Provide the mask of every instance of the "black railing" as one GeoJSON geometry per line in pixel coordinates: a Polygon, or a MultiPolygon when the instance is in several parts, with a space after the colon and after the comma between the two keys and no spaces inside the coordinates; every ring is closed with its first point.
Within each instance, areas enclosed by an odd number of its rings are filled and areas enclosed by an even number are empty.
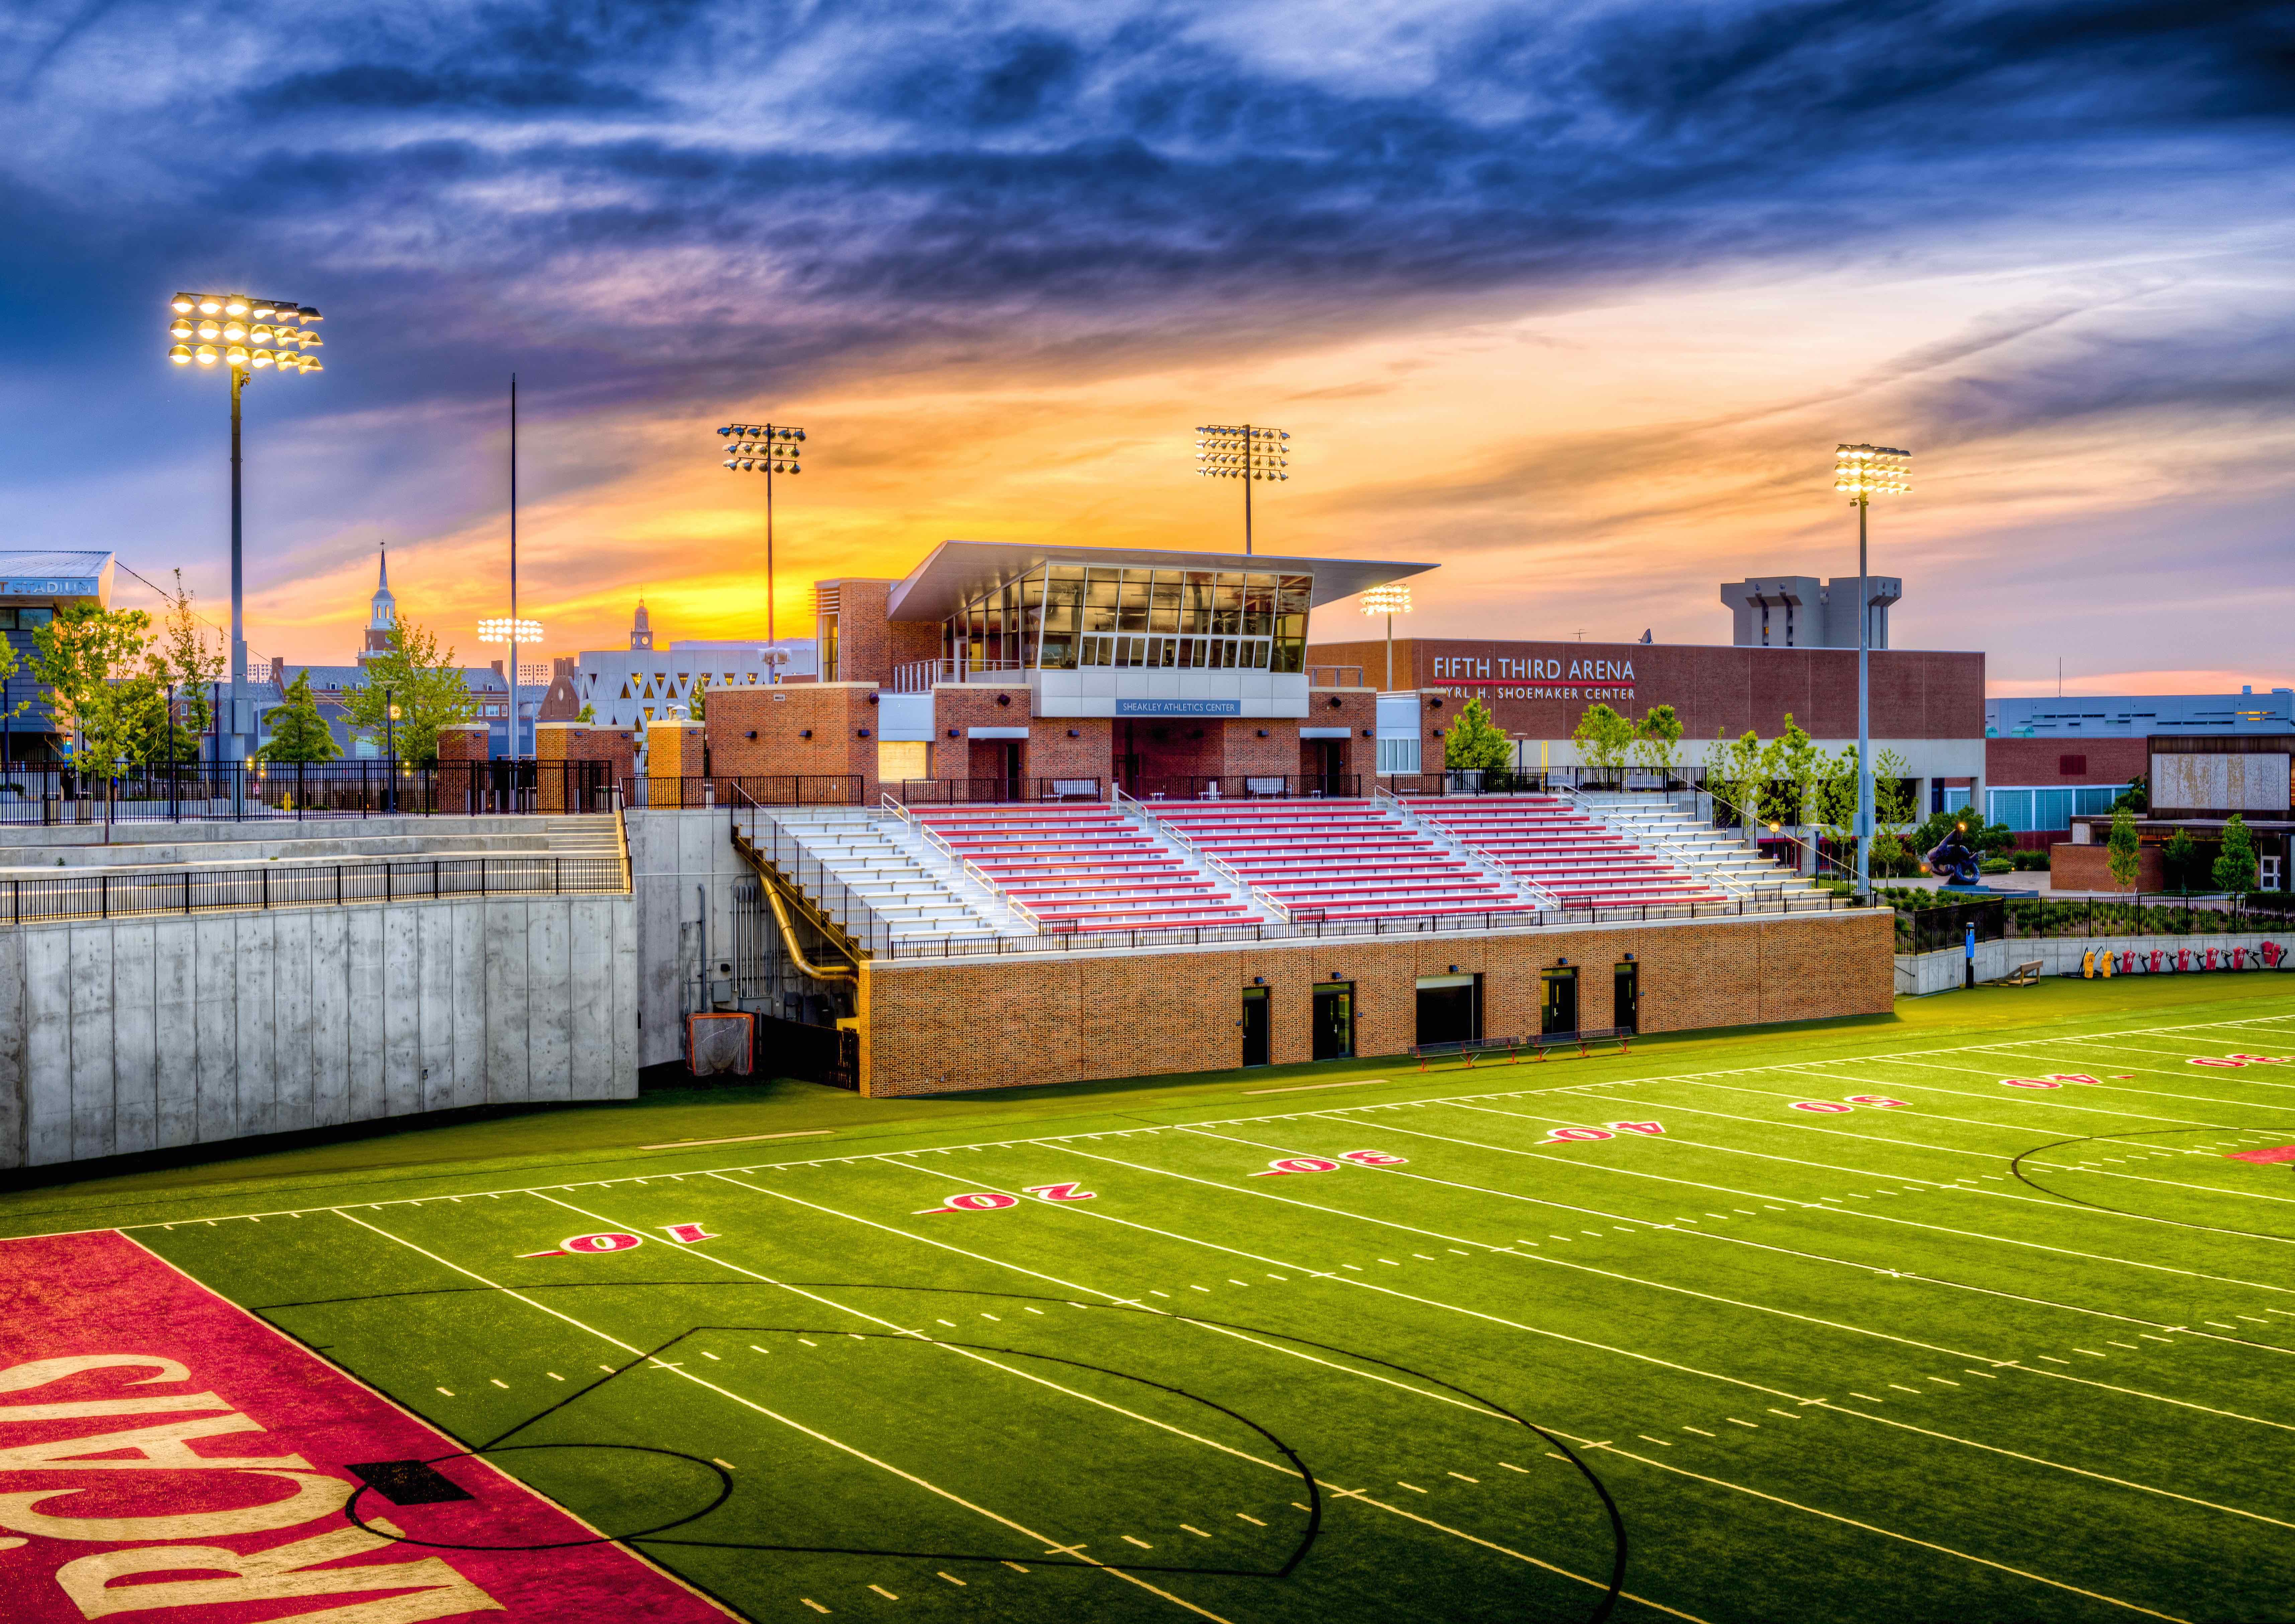
{"type": "Polygon", "coordinates": [[[1520,771],[1447,771],[1379,776],[1377,782],[1393,795],[1441,796],[1490,795],[1554,794],[1568,791],[1649,794],[1673,793],[1699,788],[1693,779],[1678,774],[1661,776],[1638,769],[1608,770],[1588,767],[1558,767],[1520,771]]]}
{"type": "Polygon", "coordinates": [[[2202,896],[2131,893],[2123,897],[2052,901],[2040,898],[2015,897],[1932,905],[1932,891],[1883,888],[1879,894],[1883,903],[1897,908],[1898,951],[1927,951],[1962,944],[1968,916],[1979,918],[1979,940],[2246,934],[2289,931],[2291,923],[2286,894],[2202,896]]]}
{"type": "Polygon", "coordinates": [[[131,769],[113,779],[66,769],[10,769],[0,774],[0,825],[78,826],[197,821],[295,820],[415,815],[608,812],[614,808],[613,767],[602,762],[450,762],[426,768],[380,760],[315,763],[200,763],[131,769]]]}
{"type": "Polygon", "coordinates": [[[815,775],[724,775],[626,778],[622,780],[624,804],[632,809],[684,810],[731,806],[738,798],[736,790],[755,804],[765,806],[861,805],[865,780],[861,774],[819,774],[815,775]]]}
{"type": "Polygon", "coordinates": [[[478,897],[622,893],[625,885],[619,858],[535,855],[312,864],[271,864],[246,869],[156,870],[93,866],[61,875],[0,880],[0,924],[339,906],[478,897]]]}
{"type": "Polygon", "coordinates": [[[1103,780],[1096,776],[1044,777],[1020,776],[903,780],[886,783],[884,788],[904,804],[914,805],[1077,802],[1098,802],[1106,796],[1103,780]]]}
{"type": "Polygon", "coordinates": [[[1139,800],[1250,800],[1298,798],[1356,798],[1366,792],[1363,775],[1341,773],[1284,774],[1243,774],[1139,776],[1125,790],[1139,800]]]}

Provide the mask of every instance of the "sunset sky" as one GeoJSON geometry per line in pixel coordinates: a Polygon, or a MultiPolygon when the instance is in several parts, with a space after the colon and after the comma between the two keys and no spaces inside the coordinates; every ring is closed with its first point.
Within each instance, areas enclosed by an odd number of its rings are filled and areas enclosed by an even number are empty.
{"type": "MultiPolygon", "coordinates": [[[[1874,569],[1906,578],[1897,644],[1987,650],[1994,693],[2088,692],[2295,683],[2290,531],[2295,396],[2295,22],[2285,7],[2238,4],[1766,4],[1624,0],[1534,4],[1017,4],[314,5],[18,0],[0,12],[4,547],[105,546],[155,582],[181,567],[216,620],[228,609],[225,383],[167,365],[166,298],[178,287],[290,297],[324,310],[325,372],[248,388],[249,642],[259,656],[349,660],[384,540],[401,608],[478,660],[475,620],[506,610],[505,388],[520,379],[522,611],[546,622],[548,652],[619,645],[641,587],[661,638],[764,635],[761,480],[717,467],[715,424],[769,417],[808,428],[807,472],[780,486],[780,630],[808,632],[813,578],[902,573],[943,537],[1239,547],[1238,486],[1193,474],[1192,426],[1250,419],[1294,433],[1293,479],[1257,501],[1262,549],[1428,560],[1414,632],[1726,642],[1718,583],[1755,573],[1854,574],[1856,519],[1829,480],[1837,440],[1910,447],[1915,493],[1875,508],[1874,569]]],[[[1354,635],[1352,606],[1335,605],[1318,634],[1354,635]]]]}

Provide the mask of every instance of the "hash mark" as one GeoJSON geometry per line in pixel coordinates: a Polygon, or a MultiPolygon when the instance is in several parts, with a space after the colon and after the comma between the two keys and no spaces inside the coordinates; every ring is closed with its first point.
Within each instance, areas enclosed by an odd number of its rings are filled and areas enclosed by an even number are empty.
{"type": "Polygon", "coordinates": [[[1685,1425],[1682,1430],[1710,1438],[1713,1438],[1717,1435],[1704,1430],[1685,1425]]]}
{"type": "Polygon", "coordinates": [[[888,1599],[897,1601],[899,1598],[897,1595],[878,1585],[871,1583],[868,1587],[888,1599]]]}
{"type": "Polygon", "coordinates": [[[965,1587],[966,1581],[944,1571],[935,1571],[936,1576],[960,1587],[965,1587]]]}
{"type": "Polygon", "coordinates": [[[1237,1513],[1238,1518],[1257,1526],[1265,1527],[1269,1525],[1263,1522],[1246,1514],[1237,1513]]]}
{"type": "Polygon", "coordinates": [[[1148,1542],[1129,1535],[1120,1536],[1124,1541],[1144,1549],[1154,1549],[1153,1546],[1148,1542]]]}
{"type": "Polygon", "coordinates": [[[1397,1485],[1411,1491],[1425,1494],[1430,1492],[1423,1488],[1397,1479],[1397,1485]]]}
{"type": "Polygon", "coordinates": [[[1649,1441],[1662,1447],[1673,1447],[1671,1443],[1666,1440],[1659,1440],[1646,1434],[1636,1435],[1646,1441],[1649,1441]]]}
{"type": "Polygon", "coordinates": [[[1450,1471],[1447,1474],[1471,1483],[1478,1483],[1479,1480],[1454,1471],[1450,1471]]]}
{"type": "Polygon", "coordinates": [[[1180,1524],[1180,1527],[1184,1530],[1202,1538],[1213,1538],[1208,1532],[1188,1524],[1180,1524]]]}
{"type": "Polygon", "coordinates": [[[489,1378],[492,1383],[499,1388],[508,1390],[508,1384],[498,1378],[489,1378]]]}
{"type": "Polygon", "coordinates": [[[824,1614],[829,1613],[831,1610],[814,1601],[811,1598],[801,1598],[804,1604],[816,1612],[824,1614]]]}

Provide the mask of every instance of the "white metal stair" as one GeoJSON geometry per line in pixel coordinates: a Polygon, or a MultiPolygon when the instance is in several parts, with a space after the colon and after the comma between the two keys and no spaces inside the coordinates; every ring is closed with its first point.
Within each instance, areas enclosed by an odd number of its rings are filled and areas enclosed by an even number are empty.
{"type": "MultiPolygon", "coordinates": [[[[900,821],[856,808],[774,808],[772,820],[827,871],[863,902],[894,938],[1031,934],[1029,927],[998,899],[964,875],[900,821]]],[[[827,911],[836,913],[832,901],[817,899],[827,911]]]]}

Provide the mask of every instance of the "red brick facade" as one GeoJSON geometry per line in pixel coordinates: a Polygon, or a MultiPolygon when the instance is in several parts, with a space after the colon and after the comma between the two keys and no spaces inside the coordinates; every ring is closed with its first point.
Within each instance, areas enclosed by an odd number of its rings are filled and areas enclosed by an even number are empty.
{"type": "Polygon", "coordinates": [[[871,966],[867,975],[870,1062],[865,1091],[878,1096],[967,1090],[1230,1067],[1240,1064],[1242,991],[1262,977],[1270,997],[1270,1061],[1279,1065],[1310,1059],[1311,990],[1335,978],[1353,985],[1357,1055],[1400,1055],[1416,1041],[1417,977],[1453,973],[1483,975],[1486,1036],[1534,1035],[1540,1029],[1540,971],[1563,960],[1579,967],[1580,1025],[1590,1029],[1611,1025],[1614,967],[1632,953],[1639,967],[1639,1026],[1645,1033],[1888,1013],[1893,1007],[1893,922],[1890,913],[1873,912],[1550,929],[1438,939],[1341,938],[1229,949],[871,966]]]}
{"type": "Polygon", "coordinates": [[[441,728],[438,733],[438,758],[441,763],[460,762],[483,762],[488,759],[490,735],[489,726],[485,722],[452,723],[441,728]]]}
{"type": "MultiPolygon", "coordinates": [[[[1766,739],[1782,732],[1787,713],[1812,736],[1834,739],[1857,733],[1857,652],[1853,649],[1400,639],[1394,644],[1395,686],[1442,693],[1451,705],[1482,697],[1502,729],[1517,738],[1568,739],[1586,709],[1597,701],[1638,719],[1658,704],[1671,704],[1683,722],[1685,748],[1752,729],[1766,739]]],[[[1876,650],[1871,656],[1871,732],[1878,739],[1980,739],[1984,733],[1984,656],[1978,652],[1876,650]]],[[[1308,665],[1361,666],[1367,682],[1384,685],[1386,646],[1384,640],[1311,644],[1308,665]]]]}
{"type": "MultiPolygon", "coordinates": [[[[2050,845],[2050,886],[2056,891],[2113,892],[2121,888],[2109,870],[2110,852],[2107,845],[2058,843],[2050,845]]],[[[2167,887],[2162,853],[2157,843],[2138,845],[2138,875],[2132,889],[2145,892],[2164,891],[2167,887]]]]}
{"type": "Polygon", "coordinates": [[[2147,738],[2138,737],[2086,739],[1993,739],[1985,741],[1986,780],[1991,786],[2046,787],[2084,785],[2123,786],[2149,771],[2147,738]]]}
{"type": "Polygon", "coordinates": [[[852,775],[862,779],[859,804],[877,804],[878,728],[875,683],[839,681],[721,690],[711,694],[705,724],[711,771],[719,777],[852,775]]]}

